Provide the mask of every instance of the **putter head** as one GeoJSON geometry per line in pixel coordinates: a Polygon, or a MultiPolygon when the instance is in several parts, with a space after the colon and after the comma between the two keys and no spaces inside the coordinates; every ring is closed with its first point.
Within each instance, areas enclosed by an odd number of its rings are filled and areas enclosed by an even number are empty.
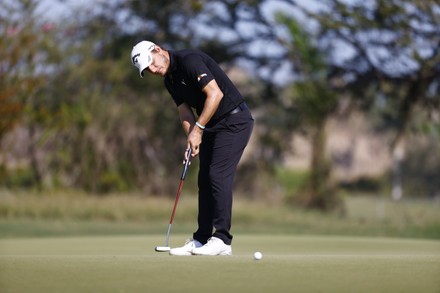
{"type": "Polygon", "coordinates": [[[168,246],[156,246],[155,249],[156,252],[169,252],[171,248],[168,246]]]}

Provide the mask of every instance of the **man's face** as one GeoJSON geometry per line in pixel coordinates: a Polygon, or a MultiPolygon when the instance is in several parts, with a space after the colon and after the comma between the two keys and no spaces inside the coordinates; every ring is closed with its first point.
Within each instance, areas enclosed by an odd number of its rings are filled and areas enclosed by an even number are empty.
{"type": "Polygon", "coordinates": [[[151,64],[148,68],[144,69],[151,73],[156,75],[165,76],[168,70],[169,66],[169,59],[165,56],[163,51],[162,50],[158,50],[158,51],[154,50],[152,53],[153,60],[151,64]]]}

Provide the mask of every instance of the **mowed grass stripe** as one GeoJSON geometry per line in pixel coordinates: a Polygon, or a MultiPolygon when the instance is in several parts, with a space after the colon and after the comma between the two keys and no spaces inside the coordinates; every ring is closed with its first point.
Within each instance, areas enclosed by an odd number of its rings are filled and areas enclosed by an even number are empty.
{"type": "MultiPolygon", "coordinates": [[[[0,240],[0,286],[2,292],[191,292],[195,291],[226,292],[440,292],[440,243],[436,241],[383,239],[379,238],[322,237],[255,235],[237,236],[234,242],[234,255],[230,257],[172,257],[165,253],[154,252],[154,247],[162,242],[164,237],[160,235],[140,237],[90,237],[19,239],[0,240]],[[258,250],[263,252],[263,260],[254,261],[251,254],[258,250]]],[[[184,235],[174,235],[172,241],[178,243],[185,240],[184,235]]]]}
{"type": "MultiPolygon", "coordinates": [[[[268,250],[272,252],[279,252],[283,254],[298,253],[302,254],[310,252],[342,253],[346,254],[350,252],[368,253],[377,251],[395,254],[410,252],[418,254],[433,253],[440,253],[440,241],[433,240],[363,237],[314,236],[270,235],[245,235],[237,235],[233,241],[233,248],[234,254],[251,252],[259,250],[268,250]],[[426,249],[417,249],[421,247],[426,249]]],[[[144,236],[96,236],[60,237],[0,239],[0,255],[14,253],[12,252],[39,254],[54,254],[58,252],[65,254],[66,252],[77,253],[107,254],[114,252],[125,252],[129,254],[159,255],[164,254],[153,251],[155,246],[165,244],[165,235],[146,235],[144,236]]],[[[175,246],[182,245],[188,235],[175,234],[170,236],[170,245],[175,246]]]]}
{"type": "Polygon", "coordinates": [[[56,256],[31,258],[27,257],[15,258],[1,270],[8,272],[16,270],[12,277],[8,274],[2,277],[2,287],[8,292],[185,292],[196,290],[222,292],[226,287],[229,292],[411,292],[438,292],[438,264],[439,259],[428,261],[425,256],[420,259],[412,258],[367,258],[331,257],[317,256],[308,256],[267,257],[260,261],[253,261],[246,257],[207,258],[203,257],[174,258],[166,256],[135,257],[131,256],[104,256],[96,257],[70,256],[66,257],[56,256]]]}

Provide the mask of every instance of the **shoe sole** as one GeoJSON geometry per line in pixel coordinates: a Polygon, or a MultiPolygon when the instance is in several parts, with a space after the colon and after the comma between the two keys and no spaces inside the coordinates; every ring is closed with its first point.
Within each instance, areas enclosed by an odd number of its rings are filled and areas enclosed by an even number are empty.
{"type": "Polygon", "coordinates": [[[178,252],[171,250],[170,250],[169,254],[175,256],[190,256],[192,255],[191,251],[184,251],[178,252]]]}
{"type": "Polygon", "coordinates": [[[173,253],[169,253],[169,255],[176,256],[191,256],[192,254],[191,253],[185,254],[179,254],[173,253]]]}
{"type": "Polygon", "coordinates": [[[189,248],[189,247],[185,249],[186,246],[189,246],[185,244],[186,245],[182,247],[174,248],[170,249],[169,254],[175,256],[190,256],[192,255],[192,251],[193,249],[202,247],[201,243],[197,242],[199,241],[194,241],[193,247],[191,248],[189,248]]]}
{"type": "Polygon", "coordinates": [[[232,251],[224,251],[218,254],[208,254],[193,252],[192,250],[192,255],[209,256],[228,256],[232,255],[232,251]]]}

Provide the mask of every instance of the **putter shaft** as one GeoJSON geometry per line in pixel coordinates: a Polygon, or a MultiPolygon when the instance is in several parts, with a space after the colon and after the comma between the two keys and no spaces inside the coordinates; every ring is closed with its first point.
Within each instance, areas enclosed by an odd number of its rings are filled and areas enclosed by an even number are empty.
{"type": "Polygon", "coordinates": [[[191,147],[187,152],[187,158],[184,164],[184,167],[182,173],[180,182],[175,201],[171,216],[166,235],[166,247],[169,247],[169,238],[171,227],[172,224],[174,219],[175,213],[180,196],[181,192],[188,168],[190,160],[191,152],[192,152],[191,147]]]}

